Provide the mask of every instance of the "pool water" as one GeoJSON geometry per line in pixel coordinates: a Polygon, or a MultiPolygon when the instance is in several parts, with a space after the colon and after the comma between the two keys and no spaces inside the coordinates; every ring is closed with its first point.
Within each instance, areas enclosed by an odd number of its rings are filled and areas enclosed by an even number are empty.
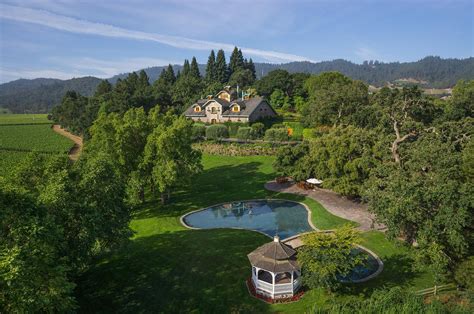
{"type": "Polygon", "coordinates": [[[305,232],[315,230],[308,224],[308,211],[302,204],[295,202],[283,200],[259,200],[257,201],[248,201],[228,203],[210,207],[200,211],[192,213],[184,217],[184,222],[191,227],[204,229],[221,228],[239,228],[259,231],[272,237],[276,235],[283,239],[305,232]]]}
{"type": "Polygon", "coordinates": [[[360,280],[365,278],[371,275],[377,271],[379,267],[379,265],[375,257],[370,254],[362,249],[358,248],[354,249],[352,254],[361,254],[365,260],[363,265],[357,266],[346,276],[338,276],[338,279],[342,282],[352,282],[360,280]]]}

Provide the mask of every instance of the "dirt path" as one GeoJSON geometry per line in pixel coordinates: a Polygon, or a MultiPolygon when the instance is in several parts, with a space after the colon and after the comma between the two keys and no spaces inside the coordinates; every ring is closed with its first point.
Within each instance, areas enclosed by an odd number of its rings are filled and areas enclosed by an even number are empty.
{"type": "Polygon", "coordinates": [[[76,161],[78,158],[81,152],[83,145],[83,141],[81,137],[74,135],[71,133],[61,128],[60,125],[53,125],[53,131],[63,136],[68,138],[74,142],[74,145],[70,150],[68,154],[70,159],[74,161],[76,161]]]}
{"type": "Polygon", "coordinates": [[[274,181],[265,183],[265,188],[271,191],[304,195],[312,198],[317,201],[329,211],[330,213],[348,220],[355,221],[361,225],[357,228],[362,231],[375,230],[385,230],[385,225],[374,223],[374,215],[369,212],[366,205],[352,201],[332,191],[324,189],[316,188],[313,190],[304,190],[297,187],[295,183],[289,183],[279,184],[274,181]]]}

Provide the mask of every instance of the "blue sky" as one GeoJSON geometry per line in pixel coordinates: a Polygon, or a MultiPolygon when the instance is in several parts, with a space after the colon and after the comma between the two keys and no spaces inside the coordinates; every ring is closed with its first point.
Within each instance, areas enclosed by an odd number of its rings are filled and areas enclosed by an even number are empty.
{"type": "Polygon", "coordinates": [[[105,78],[121,73],[156,65],[181,63],[195,55],[200,63],[205,63],[211,49],[231,50],[234,45],[241,47],[245,56],[259,62],[281,63],[300,60],[321,61],[341,58],[360,63],[365,60],[396,61],[416,61],[428,55],[462,58],[473,56],[474,1],[424,1],[420,0],[402,1],[317,1],[249,0],[237,1],[191,0],[183,1],[67,0],[0,0],[0,83],[20,78],[52,77],[64,79],[89,75],[105,78]]]}

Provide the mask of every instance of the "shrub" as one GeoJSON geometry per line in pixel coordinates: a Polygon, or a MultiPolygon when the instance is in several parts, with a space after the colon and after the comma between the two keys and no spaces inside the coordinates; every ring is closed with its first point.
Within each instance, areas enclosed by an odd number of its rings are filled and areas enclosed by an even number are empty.
{"type": "Polygon", "coordinates": [[[224,124],[228,129],[229,133],[229,137],[236,137],[239,128],[242,127],[248,126],[249,125],[245,123],[233,122],[225,122],[224,124]]]}
{"type": "Polygon", "coordinates": [[[474,257],[472,256],[466,259],[466,260],[459,264],[455,272],[455,276],[454,276],[457,283],[463,287],[469,290],[474,290],[474,257]]]}
{"type": "Polygon", "coordinates": [[[240,127],[238,130],[237,134],[237,138],[242,140],[246,140],[253,139],[254,137],[254,132],[253,128],[249,127],[240,127]]]}
{"type": "Polygon", "coordinates": [[[212,125],[207,128],[206,131],[206,135],[207,139],[212,139],[217,140],[223,138],[228,138],[229,136],[229,132],[226,126],[225,125],[221,125],[217,124],[216,125],[212,125]]]}
{"type": "Polygon", "coordinates": [[[263,143],[256,144],[254,143],[219,143],[213,142],[206,141],[202,142],[198,142],[193,144],[193,148],[199,150],[203,153],[212,155],[233,156],[254,156],[271,155],[275,155],[277,148],[271,145],[263,143]]]}
{"type": "Polygon", "coordinates": [[[273,124],[271,128],[275,129],[286,128],[288,128],[282,123],[275,123],[277,124],[273,124]]]}
{"type": "Polygon", "coordinates": [[[192,136],[193,140],[201,139],[205,137],[206,135],[206,127],[203,125],[193,125],[192,130],[192,136]]]}
{"type": "Polygon", "coordinates": [[[302,133],[303,135],[303,139],[306,140],[312,139],[316,138],[316,134],[315,129],[309,128],[305,128],[302,133]]]}
{"type": "Polygon", "coordinates": [[[288,140],[288,136],[287,129],[285,128],[280,128],[274,129],[276,128],[270,128],[272,129],[268,129],[265,133],[265,140],[270,141],[286,141],[288,140]]]}
{"type": "Polygon", "coordinates": [[[265,130],[265,125],[263,123],[259,122],[252,124],[252,126],[251,126],[254,132],[254,136],[257,138],[262,138],[264,136],[265,130]]]}

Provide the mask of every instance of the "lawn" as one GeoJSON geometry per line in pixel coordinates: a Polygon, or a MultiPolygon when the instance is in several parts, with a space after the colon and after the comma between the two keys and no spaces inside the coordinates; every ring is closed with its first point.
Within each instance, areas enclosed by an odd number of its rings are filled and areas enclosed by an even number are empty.
{"type": "Polygon", "coordinates": [[[331,229],[347,222],[326,212],[317,202],[303,197],[275,193],[264,190],[263,184],[274,177],[272,166],[273,157],[237,157],[203,156],[204,172],[195,178],[191,187],[185,191],[178,191],[173,195],[172,204],[163,206],[156,202],[149,202],[136,211],[131,226],[136,235],[121,249],[98,258],[94,266],[78,279],[77,295],[82,312],[190,312],[203,313],[254,312],[262,313],[273,312],[291,312],[300,313],[311,309],[315,304],[321,306],[335,298],[344,298],[361,294],[390,283],[409,286],[415,285],[421,289],[431,285],[428,276],[424,273],[407,272],[405,267],[410,261],[410,251],[389,241],[380,233],[364,233],[364,244],[384,258],[392,260],[379,279],[355,287],[348,287],[347,292],[331,296],[321,290],[309,291],[299,302],[281,305],[269,305],[249,296],[244,281],[250,274],[250,266],[246,255],[260,245],[269,241],[268,237],[251,231],[224,229],[208,230],[188,230],[179,223],[179,217],[186,212],[222,202],[270,197],[302,201],[312,209],[314,225],[322,229],[331,229]],[[400,269],[395,265],[402,260],[406,260],[400,269]]]}

